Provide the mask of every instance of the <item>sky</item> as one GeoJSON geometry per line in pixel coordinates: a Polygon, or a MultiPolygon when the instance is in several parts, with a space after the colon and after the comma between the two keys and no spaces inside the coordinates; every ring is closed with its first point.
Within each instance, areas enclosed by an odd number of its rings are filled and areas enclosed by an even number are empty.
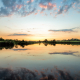
{"type": "Polygon", "coordinates": [[[17,39],[22,40],[22,39],[30,41],[44,40],[44,39],[53,40],[53,39],[60,40],[67,39],[76,38],[80,39],[80,0],[0,0],[0,37],[4,38],[5,39],[17,39]]]}

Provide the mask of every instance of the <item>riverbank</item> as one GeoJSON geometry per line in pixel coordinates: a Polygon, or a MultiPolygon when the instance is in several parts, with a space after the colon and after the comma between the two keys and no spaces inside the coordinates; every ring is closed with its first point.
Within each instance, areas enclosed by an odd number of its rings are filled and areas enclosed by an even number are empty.
{"type": "Polygon", "coordinates": [[[4,41],[0,41],[0,49],[6,48],[4,49],[10,49],[14,47],[16,45],[20,45],[22,47],[33,44],[36,44],[38,42],[30,41],[18,41],[10,40],[12,41],[5,40],[4,41]]]}
{"type": "Polygon", "coordinates": [[[19,45],[23,47],[26,45],[34,44],[39,43],[39,44],[42,43],[46,45],[51,44],[52,45],[61,44],[74,45],[80,45],[80,40],[79,39],[75,39],[61,40],[54,40],[56,39],[49,41],[46,39],[43,41],[38,40],[40,41],[31,41],[17,40],[7,39],[5,40],[1,38],[0,39],[0,47],[10,47],[10,48],[15,46],[13,45],[19,45]]]}

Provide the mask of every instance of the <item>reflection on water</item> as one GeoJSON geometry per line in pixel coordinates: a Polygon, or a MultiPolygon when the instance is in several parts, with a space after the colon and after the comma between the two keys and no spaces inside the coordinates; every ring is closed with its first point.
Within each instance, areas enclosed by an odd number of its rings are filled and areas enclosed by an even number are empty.
{"type": "Polygon", "coordinates": [[[15,51],[24,50],[29,50],[27,49],[11,49],[15,51]]]}
{"type": "Polygon", "coordinates": [[[77,51],[72,52],[74,51],[69,51],[67,52],[57,52],[49,53],[50,55],[54,54],[58,54],[67,55],[71,55],[75,56],[80,57],[80,55],[76,55],[73,53],[80,53],[77,51]]]}
{"type": "Polygon", "coordinates": [[[1,68],[0,69],[0,79],[5,80],[52,80],[50,79],[55,80],[80,80],[79,78],[80,70],[80,45],[76,46],[78,45],[64,45],[56,44],[55,46],[47,44],[49,45],[45,45],[41,43],[42,44],[36,44],[24,46],[24,47],[16,45],[12,47],[8,46],[10,47],[3,46],[2,49],[0,45],[0,47],[1,51],[0,49],[0,67],[3,67],[1,68]],[[33,76],[33,72],[36,76],[36,77],[33,76]],[[16,79],[11,79],[11,78],[15,78],[16,79]],[[58,67],[55,67],[56,66],[58,67]],[[18,69],[20,70],[17,70],[18,69]],[[1,77],[2,76],[4,77],[1,77]],[[25,79],[22,79],[23,78],[25,79]]]}
{"type": "Polygon", "coordinates": [[[14,71],[14,70],[7,68],[0,68],[0,80],[80,80],[80,76],[79,73],[74,75],[71,75],[69,71],[63,70],[65,71],[61,70],[58,70],[57,66],[56,68],[54,68],[51,70],[45,69],[41,71],[36,70],[32,71],[28,69],[24,68],[20,68],[20,69],[14,71]]]}

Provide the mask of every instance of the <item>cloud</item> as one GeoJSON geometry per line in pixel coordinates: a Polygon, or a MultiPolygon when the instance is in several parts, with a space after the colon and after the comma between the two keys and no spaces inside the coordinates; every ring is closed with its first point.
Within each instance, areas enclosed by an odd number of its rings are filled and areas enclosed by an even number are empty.
{"type": "Polygon", "coordinates": [[[22,6],[22,0],[1,0],[3,4],[2,8],[1,6],[0,9],[0,17],[7,17],[11,16],[15,13],[18,13],[18,11],[22,6]]]}
{"type": "Polygon", "coordinates": [[[41,8],[40,14],[41,13],[43,13],[42,9],[43,11],[43,9],[50,10],[54,9],[54,12],[56,9],[56,16],[60,14],[63,14],[69,11],[69,9],[74,8],[72,9],[76,9],[75,12],[77,9],[78,14],[80,12],[79,8],[80,0],[63,0],[62,2],[62,6],[58,8],[57,3],[58,4],[56,0],[1,0],[2,7],[1,5],[0,8],[0,17],[9,17],[15,15],[13,14],[17,14],[21,16],[22,17],[28,16],[34,13],[35,15],[38,13],[35,14],[35,11],[36,13],[39,7],[41,8]],[[53,2],[56,1],[55,3],[53,2]],[[57,10],[58,9],[58,12],[57,10]]]}
{"type": "Polygon", "coordinates": [[[47,7],[47,5],[41,4],[39,4],[40,7],[46,9],[47,7]]]}
{"type": "Polygon", "coordinates": [[[26,11],[21,14],[23,18],[24,17],[30,15],[34,13],[35,13],[36,9],[37,8],[33,8],[32,10],[28,12],[26,11]]]}
{"type": "Polygon", "coordinates": [[[9,36],[31,36],[31,34],[19,34],[16,33],[8,35],[9,36]]]}
{"type": "Polygon", "coordinates": [[[36,9],[35,8],[30,12],[27,14],[29,15],[35,12],[36,9]]]}
{"type": "Polygon", "coordinates": [[[51,0],[45,0],[47,1],[44,0],[40,2],[39,5],[40,7],[46,9],[50,10],[54,8],[55,6],[56,8],[56,4],[54,3],[50,3],[53,1],[51,0]]]}
{"type": "Polygon", "coordinates": [[[4,6],[6,7],[10,7],[14,5],[16,1],[17,0],[2,0],[4,6]]]}
{"type": "Polygon", "coordinates": [[[57,14],[61,14],[65,12],[65,13],[71,8],[73,8],[73,5],[74,7],[76,3],[77,5],[80,4],[80,0],[70,0],[72,1],[67,0],[63,0],[63,2],[61,3],[63,3],[61,7],[59,9],[57,13],[57,14]]]}
{"type": "Polygon", "coordinates": [[[17,8],[19,9],[23,8],[22,7],[21,3],[20,5],[16,5],[17,8]]]}
{"type": "Polygon", "coordinates": [[[56,8],[56,4],[53,4],[49,2],[47,6],[48,10],[50,10],[54,8],[55,6],[56,8]]]}
{"type": "Polygon", "coordinates": [[[49,53],[50,55],[57,54],[68,55],[70,55],[77,56],[73,54],[75,53],[78,53],[78,51],[73,51],[75,52],[71,51],[67,51],[69,52],[57,52],[49,53]]]}
{"type": "MultiPolygon", "coordinates": [[[[77,2],[75,3],[80,3],[80,0],[71,0],[71,2],[74,2],[72,3],[77,2]]],[[[70,0],[63,0],[63,3],[68,3],[69,1],[70,0]]]]}
{"type": "Polygon", "coordinates": [[[61,14],[64,10],[64,6],[63,6],[58,10],[58,14],[61,14]]]}
{"type": "Polygon", "coordinates": [[[56,32],[77,32],[72,29],[76,29],[74,28],[71,29],[66,29],[54,30],[49,30],[47,31],[56,32]]]}
{"type": "Polygon", "coordinates": [[[42,13],[46,10],[44,8],[43,8],[40,13],[42,13]]]}
{"type": "Polygon", "coordinates": [[[0,13],[2,17],[4,15],[9,15],[9,13],[6,8],[1,7],[0,13]]]}
{"type": "Polygon", "coordinates": [[[28,49],[13,49],[12,50],[17,51],[21,51],[30,50],[28,49]]]}
{"type": "Polygon", "coordinates": [[[26,2],[29,4],[31,3],[35,0],[30,0],[26,2]]]}
{"type": "Polygon", "coordinates": [[[65,5],[59,8],[61,9],[58,10],[58,14],[62,14],[60,13],[67,12],[72,6],[72,4],[68,5],[65,5]]]}
{"type": "Polygon", "coordinates": [[[37,12],[34,14],[37,15],[39,13],[37,12]]]}
{"type": "Polygon", "coordinates": [[[18,14],[24,17],[24,16],[27,16],[35,12],[36,9],[35,7],[31,7],[30,3],[32,3],[34,0],[29,0],[28,4],[27,2],[26,3],[24,3],[24,0],[1,0],[3,4],[3,6],[2,7],[0,7],[0,17],[9,17],[9,16],[12,16],[13,14],[18,14]],[[26,8],[27,6],[28,8],[26,8]],[[29,5],[28,5],[29,4],[29,5]]]}

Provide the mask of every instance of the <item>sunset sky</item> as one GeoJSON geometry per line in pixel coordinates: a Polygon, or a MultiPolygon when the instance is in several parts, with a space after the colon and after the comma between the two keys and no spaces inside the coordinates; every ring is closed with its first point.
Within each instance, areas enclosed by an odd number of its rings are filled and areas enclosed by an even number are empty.
{"type": "Polygon", "coordinates": [[[80,39],[80,0],[0,0],[0,37],[4,38],[5,39],[18,39],[23,40],[21,39],[28,40],[42,40],[46,39],[51,40],[55,39],[58,40],[67,39],[76,38],[80,39]]]}

